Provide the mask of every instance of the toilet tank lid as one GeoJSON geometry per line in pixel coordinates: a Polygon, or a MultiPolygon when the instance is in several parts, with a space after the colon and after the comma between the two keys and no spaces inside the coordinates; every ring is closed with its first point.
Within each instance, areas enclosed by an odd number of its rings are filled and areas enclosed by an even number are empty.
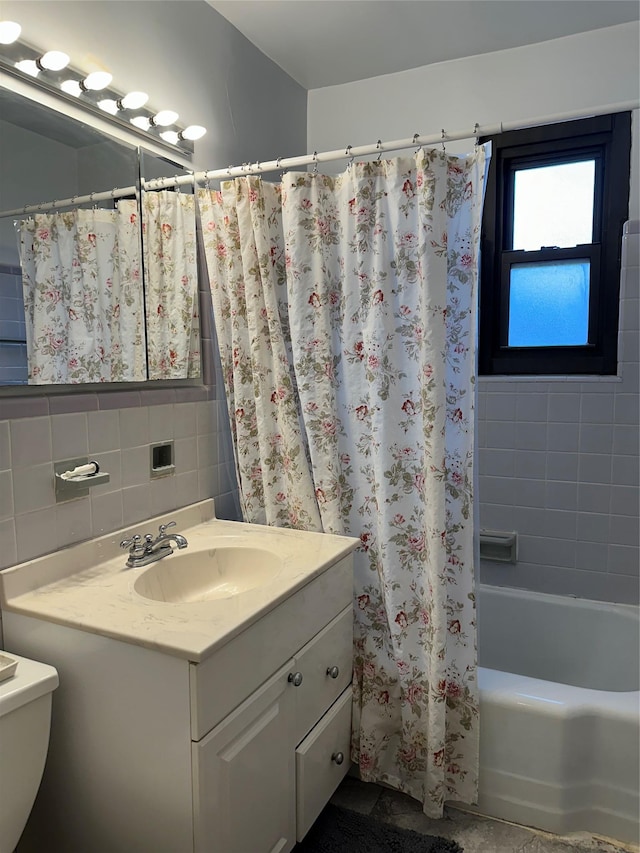
{"type": "Polygon", "coordinates": [[[58,674],[54,667],[3,650],[2,655],[16,660],[18,664],[14,675],[0,682],[0,717],[55,690],[59,683],[58,674]]]}

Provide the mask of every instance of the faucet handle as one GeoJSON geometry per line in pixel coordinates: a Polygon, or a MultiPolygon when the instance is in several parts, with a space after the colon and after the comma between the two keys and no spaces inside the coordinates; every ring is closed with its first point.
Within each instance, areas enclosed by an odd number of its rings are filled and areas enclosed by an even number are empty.
{"type": "Polygon", "coordinates": [[[159,535],[163,535],[168,528],[176,526],[176,522],[175,521],[171,521],[166,524],[161,524],[159,527],[159,535]]]}
{"type": "Polygon", "coordinates": [[[130,538],[120,541],[120,547],[124,549],[129,548],[136,548],[141,539],[141,536],[136,534],[130,538]]]}

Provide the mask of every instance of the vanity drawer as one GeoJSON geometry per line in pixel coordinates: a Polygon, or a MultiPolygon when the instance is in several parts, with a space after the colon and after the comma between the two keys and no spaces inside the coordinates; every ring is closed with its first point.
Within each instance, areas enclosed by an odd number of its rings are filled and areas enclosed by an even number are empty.
{"type": "Polygon", "coordinates": [[[299,743],[308,733],[327,710],[343,692],[352,679],[353,645],[353,610],[350,604],[295,655],[295,670],[303,675],[303,681],[295,691],[296,707],[296,719],[295,744],[299,743]]]}
{"type": "Polygon", "coordinates": [[[350,684],[341,696],[299,746],[296,751],[296,817],[297,842],[302,840],[348,771],[350,764],[350,753],[352,688],[350,684]],[[339,765],[334,757],[342,752],[343,760],[339,765]]]}
{"type": "MultiPolygon", "coordinates": [[[[350,554],[328,569],[200,663],[190,665],[191,721],[191,739],[197,742],[272,675],[286,660],[290,658],[348,606],[351,607],[353,596],[353,558],[350,554]]],[[[316,721],[327,706],[316,714],[316,721]]],[[[306,734],[307,728],[296,742],[306,734]]]]}

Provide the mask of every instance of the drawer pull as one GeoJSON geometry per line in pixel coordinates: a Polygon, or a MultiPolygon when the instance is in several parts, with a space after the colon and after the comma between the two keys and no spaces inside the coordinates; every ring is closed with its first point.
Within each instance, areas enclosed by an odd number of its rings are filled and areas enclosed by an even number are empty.
{"type": "Polygon", "coordinates": [[[293,686],[298,687],[302,684],[303,680],[303,676],[301,672],[297,672],[295,673],[290,673],[288,676],[288,682],[293,684],[293,686]]]}
{"type": "Polygon", "coordinates": [[[326,674],[329,676],[333,679],[334,679],[338,678],[339,674],[339,670],[338,666],[327,667],[326,674]]]}
{"type": "Polygon", "coordinates": [[[336,765],[341,765],[344,761],[344,755],[341,751],[336,753],[332,754],[331,759],[336,765]]]}

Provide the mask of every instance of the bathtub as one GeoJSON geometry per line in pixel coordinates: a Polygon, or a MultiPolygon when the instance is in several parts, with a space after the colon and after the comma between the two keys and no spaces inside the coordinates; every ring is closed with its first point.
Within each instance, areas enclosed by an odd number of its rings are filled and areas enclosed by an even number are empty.
{"type": "Polygon", "coordinates": [[[478,598],[480,717],[480,770],[477,812],[561,834],[584,830],[634,844],[639,842],[640,715],[639,608],[481,585],[478,598]]]}

